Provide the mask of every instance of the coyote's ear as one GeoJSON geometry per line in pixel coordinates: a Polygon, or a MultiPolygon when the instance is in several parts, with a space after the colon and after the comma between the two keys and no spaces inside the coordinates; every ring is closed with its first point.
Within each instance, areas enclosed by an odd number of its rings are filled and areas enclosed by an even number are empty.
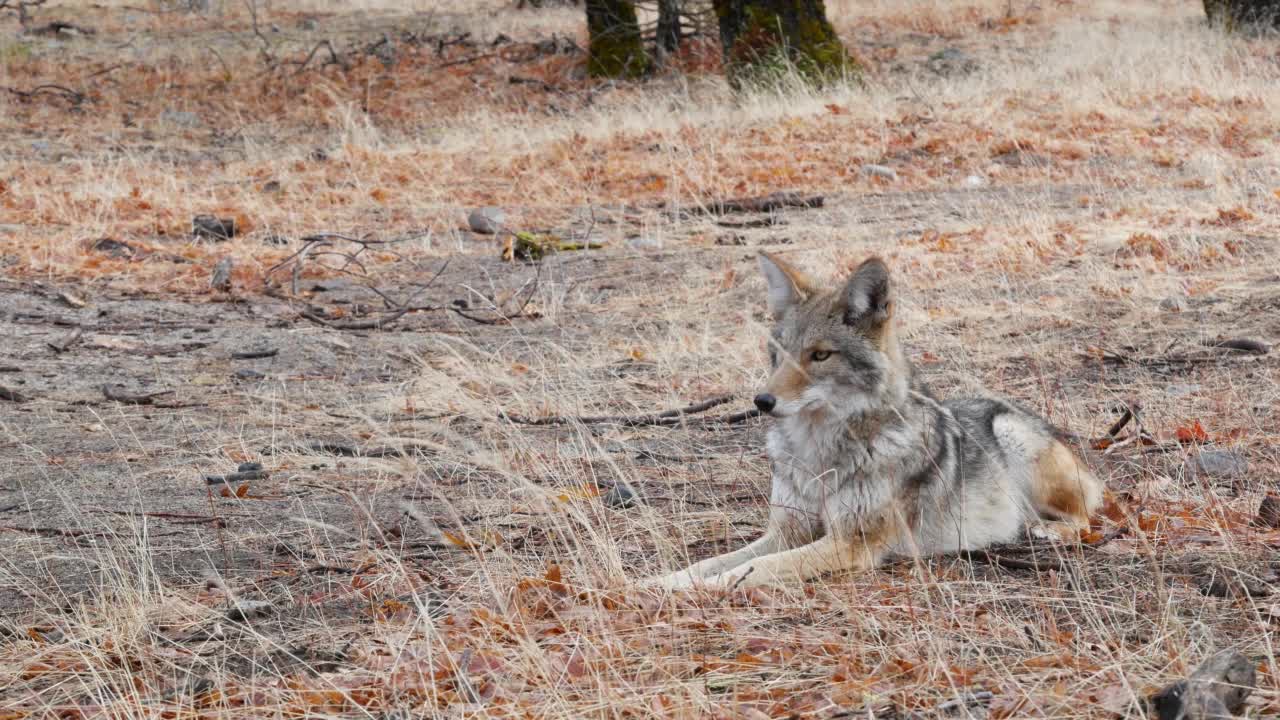
{"type": "Polygon", "coordinates": [[[759,264],[766,278],[768,286],[768,309],[775,320],[780,319],[788,307],[802,301],[813,293],[815,285],[809,277],[781,259],[767,253],[760,253],[759,264]]]}
{"type": "Polygon", "coordinates": [[[879,257],[872,257],[861,264],[847,281],[844,291],[844,322],[849,325],[879,326],[891,317],[893,309],[893,301],[889,269],[879,257]]]}

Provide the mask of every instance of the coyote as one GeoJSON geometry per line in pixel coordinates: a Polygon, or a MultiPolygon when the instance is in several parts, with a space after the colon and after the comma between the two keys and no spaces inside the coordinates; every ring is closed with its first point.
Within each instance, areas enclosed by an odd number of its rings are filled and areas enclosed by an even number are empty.
{"type": "Polygon", "coordinates": [[[915,556],[975,549],[1015,539],[1022,531],[1040,523],[1066,540],[1076,538],[1102,500],[1102,485],[1064,442],[1065,436],[1036,415],[1007,401],[991,399],[936,400],[905,358],[894,329],[895,292],[886,263],[874,257],[863,262],[840,287],[829,288],[778,258],[764,253],[758,258],[768,284],[767,306],[775,325],[769,345],[771,377],[754,404],[775,420],[766,440],[772,471],[770,513],[765,534],[741,549],[711,558],[653,581],[668,588],[778,584],[806,580],[827,572],[872,569],[886,556],[915,556]]]}

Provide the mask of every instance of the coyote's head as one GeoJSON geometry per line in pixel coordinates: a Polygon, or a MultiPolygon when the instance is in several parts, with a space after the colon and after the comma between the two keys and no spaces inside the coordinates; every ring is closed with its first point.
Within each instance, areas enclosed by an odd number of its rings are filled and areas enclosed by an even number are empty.
{"type": "Polygon", "coordinates": [[[894,300],[888,267],[878,257],[866,260],[840,286],[825,286],[777,257],[762,253],[759,260],[768,283],[768,307],[775,324],[768,346],[772,376],[754,402],[762,411],[780,418],[812,413],[815,418],[842,419],[892,407],[905,395],[909,371],[902,357],[893,326],[894,300]]]}

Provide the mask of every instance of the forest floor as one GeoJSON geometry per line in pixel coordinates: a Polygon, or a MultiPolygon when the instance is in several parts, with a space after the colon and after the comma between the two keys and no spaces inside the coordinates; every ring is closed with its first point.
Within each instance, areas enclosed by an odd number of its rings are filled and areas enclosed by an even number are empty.
{"type": "Polygon", "coordinates": [[[0,717],[1139,717],[1149,694],[1229,647],[1258,663],[1254,717],[1280,714],[1280,516],[1258,509],[1275,489],[1280,430],[1278,353],[1216,345],[1235,338],[1268,345],[1280,340],[1280,51],[1274,38],[1225,37],[1204,25],[1199,2],[833,1],[826,4],[841,37],[867,66],[866,82],[816,91],[789,84],[734,95],[718,76],[716,47],[695,40],[671,70],[642,83],[613,84],[584,78],[582,10],[569,7],[517,10],[511,2],[230,3],[206,15],[169,11],[145,0],[53,1],[34,10],[29,30],[61,20],[76,27],[22,33],[12,16],[0,15],[0,717]],[[747,408],[765,373],[764,282],[755,255],[775,251],[833,282],[871,253],[892,266],[899,289],[903,337],[911,358],[942,396],[989,392],[1020,401],[1084,440],[1108,503],[1078,545],[1009,550],[1031,568],[944,556],[822,579],[798,588],[665,594],[635,581],[750,540],[762,531],[768,493],[767,420],[728,417],[747,408]],[[727,396],[729,401],[676,424],[574,421],[530,426],[517,420],[550,416],[639,416],[727,396]],[[723,200],[783,192],[822,197],[821,206],[721,213],[723,200]],[[578,245],[538,260],[504,259],[512,231],[530,231],[578,245]],[[499,236],[468,230],[468,213],[481,206],[504,210],[499,236]],[[232,239],[192,237],[200,215],[234,220],[232,239]],[[1123,407],[1141,407],[1137,421],[1108,437],[1123,407]],[[251,462],[246,481],[208,480],[251,462]]]}

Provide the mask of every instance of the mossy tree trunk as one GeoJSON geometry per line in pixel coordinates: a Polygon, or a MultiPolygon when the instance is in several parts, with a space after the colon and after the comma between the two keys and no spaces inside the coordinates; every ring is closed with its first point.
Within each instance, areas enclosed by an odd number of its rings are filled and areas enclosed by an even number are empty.
{"type": "Polygon", "coordinates": [[[650,62],[643,45],[634,3],[630,0],[586,0],[586,8],[589,36],[588,72],[595,77],[629,78],[639,77],[650,70],[650,62]]]}
{"type": "Polygon", "coordinates": [[[730,80],[735,86],[753,78],[766,78],[772,73],[794,67],[807,80],[822,83],[857,70],[827,18],[823,0],[714,0],[713,4],[718,18],[726,71],[730,80]]]}
{"type": "Polygon", "coordinates": [[[1230,30],[1242,27],[1271,27],[1280,29],[1280,0],[1203,0],[1204,8],[1210,22],[1230,30]]]}

